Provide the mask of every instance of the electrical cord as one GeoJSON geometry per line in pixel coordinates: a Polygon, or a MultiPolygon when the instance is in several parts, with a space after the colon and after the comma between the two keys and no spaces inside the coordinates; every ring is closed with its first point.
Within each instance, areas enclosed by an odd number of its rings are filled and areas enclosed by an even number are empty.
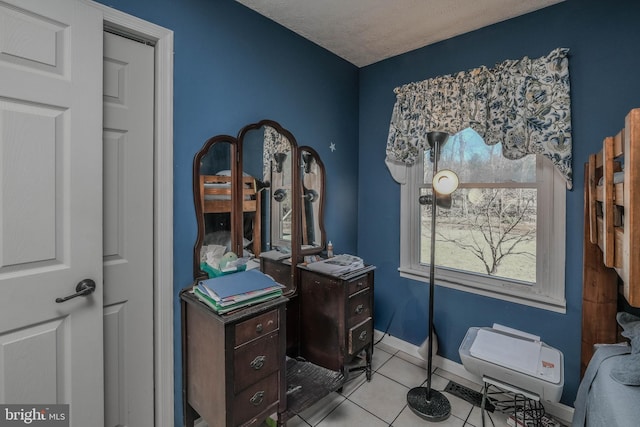
{"type": "Polygon", "coordinates": [[[374,343],[374,347],[382,341],[383,339],[387,334],[396,311],[394,310],[390,318],[386,328],[381,337],[374,343]]]}

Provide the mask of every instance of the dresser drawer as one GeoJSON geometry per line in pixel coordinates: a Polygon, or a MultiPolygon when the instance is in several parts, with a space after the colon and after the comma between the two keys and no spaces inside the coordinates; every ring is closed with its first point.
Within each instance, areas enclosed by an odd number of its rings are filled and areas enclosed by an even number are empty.
{"type": "Polygon", "coordinates": [[[254,317],[239,323],[235,326],[235,346],[237,347],[254,339],[265,336],[279,328],[278,310],[273,310],[254,317]]]}
{"type": "Polygon", "coordinates": [[[236,393],[244,389],[251,384],[256,382],[267,376],[278,369],[280,364],[278,347],[279,343],[279,337],[277,332],[268,336],[251,342],[236,349],[234,357],[234,389],[236,393]]]}
{"type": "Polygon", "coordinates": [[[278,388],[279,384],[278,377],[278,373],[275,373],[251,386],[234,397],[233,402],[233,417],[235,426],[241,425],[262,412],[278,401],[278,388]]]}
{"type": "Polygon", "coordinates": [[[332,288],[337,287],[341,287],[342,281],[336,277],[324,275],[319,273],[308,270],[302,270],[302,281],[308,285],[323,286],[327,286],[332,288]]]}
{"type": "Polygon", "coordinates": [[[347,327],[349,327],[358,324],[371,316],[370,290],[367,288],[357,293],[349,296],[348,300],[347,327]]]}
{"type": "Polygon", "coordinates": [[[369,274],[364,274],[348,281],[348,295],[351,295],[364,289],[370,287],[369,280],[369,274]]]}
{"type": "Polygon", "coordinates": [[[261,268],[262,272],[272,277],[276,282],[285,286],[287,290],[283,292],[285,292],[294,290],[291,285],[292,279],[291,275],[292,271],[291,265],[288,265],[281,262],[268,259],[263,259],[261,262],[261,268]]]}
{"type": "Polygon", "coordinates": [[[361,350],[367,345],[371,343],[373,330],[372,327],[372,319],[370,316],[369,318],[349,329],[347,344],[348,345],[347,350],[349,355],[354,355],[361,350]]]}

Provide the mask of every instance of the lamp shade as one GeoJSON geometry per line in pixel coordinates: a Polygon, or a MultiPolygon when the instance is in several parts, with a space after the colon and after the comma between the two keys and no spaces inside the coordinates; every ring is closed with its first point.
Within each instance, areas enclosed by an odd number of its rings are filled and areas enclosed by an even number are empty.
{"type": "Polygon", "coordinates": [[[438,172],[433,178],[432,184],[434,189],[439,193],[444,195],[448,195],[452,193],[457,189],[459,182],[458,177],[453,171],[444,169],[438,172]]]}

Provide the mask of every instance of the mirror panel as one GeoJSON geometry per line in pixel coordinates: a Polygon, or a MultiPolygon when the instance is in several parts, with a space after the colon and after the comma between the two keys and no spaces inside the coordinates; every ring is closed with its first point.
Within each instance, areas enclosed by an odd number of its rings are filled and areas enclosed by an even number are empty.
{"type": "Polygon", "coordinates": [[[287,137],[281,134],[275,129],[271,127],[265,127],[265,166],[269,168],[271,186],[270,209],[270,236],[271,248],[280,248],[291,252],[293,227],[293,176],[293,147],[287,137]]]}
{"type": "Polygon", "coordinates": [[[236,189],[232,175],[232,166],[235,162],[237,157],[237,143],[235,138],[222,135],[208,140],[194,158],[193,182],[194,186],[194,198],[198,228],[198,238],[194,247],[194,278],[206,277],[207,273],[203,269],[202,263],[206,262],[207,246],[214,245],[225,247],[227,252],[233,250],[232,242],[236,227],[234,219],[235,207],[233,201],[236,189]]]}
{"type": "Polygon", "coordinates": [[[247,130],[241,135],[243,171],[245,175],[256,177],[256,184],[259,189],[260,203],[260,245],[253,245],[253,254],[258,255],[262,252],[274,249],[280,249],[287,252],[291,252],[293,198],[292,177],[293,169],[292,165],[294,146],[288,137],[271,122],[261,122],[261,126],[247,130]]]}
{"type": "Polygon", "coordinates": [[[325,171],[324,166],[317,152],[310,147],[303,146],[299,147],[300,159],[300,170],[301,192],[302,203],[301,204],[301,237],[300,246],[302,254],[313,254],[321,252],[325,248],[326,240],[323,218],[324,212],[325,171]]]}
{"type": "Polygon", "coordinates": [[[252,129],[241,135],[242,167],[238,172],[242,174],[242,195],[242,229],[241,233],[242,243],[242,249],[244,256],[258,256],[263,251],[267,250],[265,244],[269,241],[264,237],[264,232],[268,218],[268,212],[264,210],[265,197],[268,193],[268,183],[264,176],[262,160],[264,148],[262,132],[260,129],[252,129]]]}

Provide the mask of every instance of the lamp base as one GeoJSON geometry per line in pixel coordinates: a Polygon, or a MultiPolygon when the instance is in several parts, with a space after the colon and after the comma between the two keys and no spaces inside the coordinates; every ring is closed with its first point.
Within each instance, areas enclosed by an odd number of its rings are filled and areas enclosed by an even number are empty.
{"type": "Polygon", "coordinates": [[[451,405],[447,398],[439,391],[432,389],[430,390],[431,394],[430,399],[427,398],[427,387],[414,387],[407,394],[407,402],[410,409],[417,415],[423,419],[434,422],[442,421],[448,418],[451,412],[451,405]]]}

